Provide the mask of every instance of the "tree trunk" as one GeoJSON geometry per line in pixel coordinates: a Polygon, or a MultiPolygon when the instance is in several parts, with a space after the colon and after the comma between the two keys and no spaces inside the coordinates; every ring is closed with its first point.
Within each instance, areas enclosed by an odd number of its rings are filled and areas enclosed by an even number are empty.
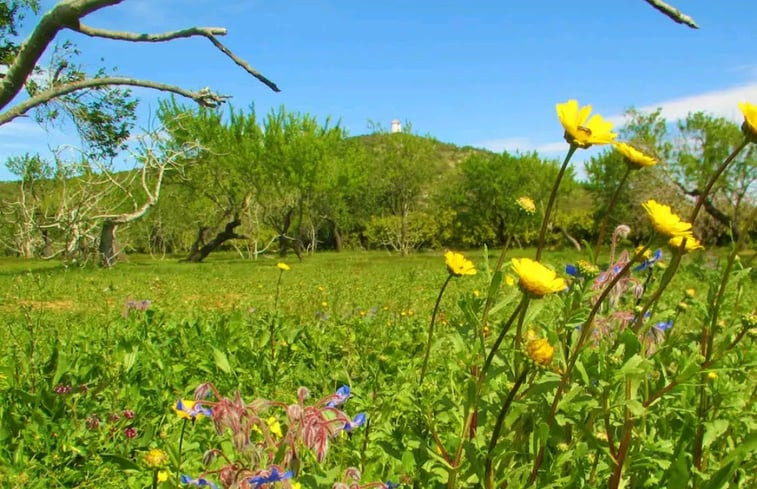
{"type": "Polygon", "coordinates": [[[334,221],[333,225],[334,243],[335,249],[337,252],[341,252],[343,247],[343,242],[341,233],[338,225],[334,221]]]}
{"type": "Polygon", "coordinates": [[[231,222],[227,223],[224,230],[220,232],[209,242],[201,246],[197,243],[194,245],[192,250],[189,255],[182,261],[193,262],[200,262],[212,252],[228,240],[233,239],[245,239],[245,236],[236,234],[233,230],[241,224],[241,220],[236,215],[231,222]]]}
{"type": "Polygon", "coordinates": [[[104,219],[102,227],[100,237],[99,249],[101,266],[108,268],[114,265],[117,257],[116,246],[116,232],[118,225],[114,220],[108,219],[104,219]]]}

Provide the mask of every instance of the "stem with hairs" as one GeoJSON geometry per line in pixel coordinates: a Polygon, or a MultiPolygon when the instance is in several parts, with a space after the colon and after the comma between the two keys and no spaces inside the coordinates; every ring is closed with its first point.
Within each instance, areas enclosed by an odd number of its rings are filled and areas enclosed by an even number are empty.
{"type": "Polygon", "coordinates": [[[560,184],[570,159],[578,148],[576,144],[571,144],[567,154],[563,162],[552,188],[541,226],[535,260],[539,261],[541,257],[545,243],[546,233],[559,186],[560,184]]]}
{"type": "Polygon", "coordinates": [[[427,369],[432,341],[435,322],[442,297],[447,286],[450,282],[454,274],[449,273],[439,292],[433,311],[430,323],[429,325],[427,341],[418,387],[422,386],[427,369]]]}
{"type": "Polygon", "coordinates": [[[616,204],[622,188],[631,172],[631,165],[627,164],[625,173],[624,173],[611,198],[598,230],[598,235],[593,254],[593,262],[596,264],[599,252],[603,242],[609,217],[616,204]]]}

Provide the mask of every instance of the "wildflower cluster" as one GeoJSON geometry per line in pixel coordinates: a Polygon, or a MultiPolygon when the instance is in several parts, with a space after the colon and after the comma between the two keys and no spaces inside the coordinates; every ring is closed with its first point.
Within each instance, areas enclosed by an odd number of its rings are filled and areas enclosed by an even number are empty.
{"type": "MultiPolygon", "coordinates": [[[[303,450],[311,451],[319,463],[325,459],[331,441],[341,433],[351,433],[366,423],[366,413],[359,413],[351,418],[341,408],[352,395],[348,386],[341,386],[336,392],[313,403],[306,402],[309,397],[308,389],[301,387],[297,392],[297,402],[289,404],[278,401],[259,399],[246,403],[238,392],[232,397],[223,397],[211,383],[204,383],[195,390],[194,400],[179,400],[172,408],[179,418],[193,421],[205,417],[211,420],[219,437],[229,434],[235,453],[225,453],[218,449],[207,451],[204,460],[207,466],[217,459],[223,462],[220,467],[207,470],[197,476],[182,475],[181,482],[186,485],[215,488],[264,489],[280,483],[283,488],[299,488],[300,484],[293,480],[300,462],[307,459],[303,450]],[[286,417],[283,423],[271,410],[277,410],[286,417]],[[248,463],[250,453],[255,453],[253,466],[248,463]]],[[[367,485],[359,487],[392,487],[385,485],[367,485]]]]}

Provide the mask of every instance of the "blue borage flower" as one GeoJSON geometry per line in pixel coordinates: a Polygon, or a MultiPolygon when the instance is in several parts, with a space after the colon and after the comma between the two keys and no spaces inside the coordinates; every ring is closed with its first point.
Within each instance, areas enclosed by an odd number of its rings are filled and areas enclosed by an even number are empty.
{"type": "Polygon", "coordinates": [[[354,417],[352,421],[346,422],[343,427],[344,431],[348,432],[352,432],[352,430],[356,428],[364,425],[367,419],[366,414],[364,413],[359,413],[354,417]]]}
{"type": "Polygon", "coordinates": [[[259,488],[265,484],[269,484],[282,481],[290,478],[294,475],[292,471],[280,472],[277,467],[272,467],[267,475],[263,475],[263,474],[252,477],[247,480],[250,484],[254,484],[253,487],[255,489],[259,488]]]}
{"type": "Polygon", "coordinates": [[[212,409],[204,406],[198,402],[194,401],[189,401],[178,399],[174,408],[176,413],[185,418],[195,420],[198,416],[203,415],[207,417],[212,417],[212,409]]]}
{"type": "Polygon", "coordinates": [[[575,265],[571,264],[566,264],[565,269],[566,274],[575,277],[580,277],[580,275],[578,269],[575,265]]]}
{"type": "Polygon", "coordinates": [[[651,257],[646,259],[639,265],[634,268],[634,271],[643,271],[648,269],[652,267],[658,261],[662,259],[662,249],[658,249],[654,251],[651,257]]]}
{"type": "Polygon", "coordinates": [[[343,385],[338,388],[336,392],[332,397],[332,399],[327,402],[326,406],[331,408],[335,408],[345,403],[351,396],[351,392],[349,386],[343,385]]]}
{"type": "Polygon", "coordinates": [[[393,483],[390,481],[388,481],[385,483],[386,489],[396,489],[400,487],[400,484],[398,483],[393,483]]]}
{"type": "Polygon", "coordinates": [[[190,476],[183,474],[180,477],[180,481],[184,484],[199,487],[209,487],[213,489],[218,489],[218,486],[215,484],[202,477],[194,479],[190,476]]]}

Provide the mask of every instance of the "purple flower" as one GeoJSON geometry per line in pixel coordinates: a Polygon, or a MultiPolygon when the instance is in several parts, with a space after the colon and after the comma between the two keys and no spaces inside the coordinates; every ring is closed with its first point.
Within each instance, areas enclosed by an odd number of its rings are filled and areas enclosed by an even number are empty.
{"type": "Polygon", "coordinates": [[[136,437],[137,436],[137,432],[135,428],[130,426],[131,427],[126,427],[124,430],[124,434],[128,439],[132,439],[136,437]]]}
{"type": "Polygon", "coordinates": [[[642,271],[646,270],[650,268],[658,261],[662,259],[662,249],[657,249],[652,255],[651,257],[645,260],[639,265],[634,268],[634,271],[642,271]]]}
{"type": "Polygon", "coordinates": [[[135,415],[134,411],[127,409],[122,412],[123,416],[128,419],[134,419],[135,415]]]}
{"type": "Polygon", "coordinates": [[[204,478],[200,477],[201,478],[194,479],[187,475],[182,474],[180,478],[182,483],[198,487],[206,487],[204,486],[210,487],[213,489],[218,489],[218,486],[204,478]]]}
{"type": "Polygon", "coordinates": [[[336,392],[332,397],[326,404],[327,407],[334,408],[340,406],[346,402],[349,397],[351,397],[351,392],[349,386],[343,384],[336,392]]]}
{"type": "Polygon", "coordinates": [[[366,421],[366,417],[365,413],[359,413],[354,417],[352,421],[345,422],[343,429],[347,432],[352,432],[352,430],[356,428],[364,425],[366,421]]]}
{"type": "Polygon", "coordinates": [[[669,329],[673,326],[673,320],[666,320],[668,321],[664,321],[656,323],[653,327],[661,331],[665,331],[669,329]]]}
{"type": "Polygon", "coordinates": [[[281,473],[278,470],[275,466],[271,468],[269,475],[258,475],[250,478],[248,481],[250,484],[254,484],[253,488],[257,489],[263,485],[282,481],[291,478],[293,475],[292,471],[288,471],[281,473]]]}

